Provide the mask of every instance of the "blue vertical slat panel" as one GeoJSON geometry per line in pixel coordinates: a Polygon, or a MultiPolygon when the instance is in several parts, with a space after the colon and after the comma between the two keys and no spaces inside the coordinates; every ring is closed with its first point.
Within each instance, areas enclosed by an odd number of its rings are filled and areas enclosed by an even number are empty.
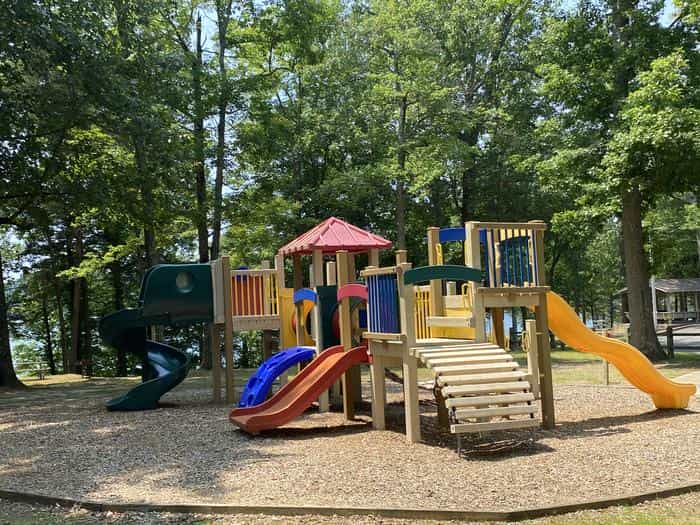
{"type": "Polygon", "coordinates": [[[398,300],[398,294],[397,279],[396,275],[391,275],[388,280],[390,292],[390,294],[387,300],[391,306],[390,328],[390,333],[399,333],[399,323],[398,300]]]}
{"type": "Polygon", "coordinates": [[[387,315],[386,292],[386,280],[383,276],[379,276],[378,281],[380,285],[380,295],[381,310],[380,331],[382,332],[386,332],[387,315]]]}
{"type": "Polygon", "coordinates": [[[373,332],[377,331],[378,324],[377,320],[378,310],[378,296],[376,288],[376,276],[368,276],[367,280],[368,292],[369,321],[369,331],[373,332]]]}
{"type": "Polygon", "coordinates": [[[381,300],[379,296],[379,284],[377,281],[377,276],[372,277],[372,291],[374,295],[374,309],[372,331],[377,333],[379,330],[379,319],[381,315],[381,311],[382,305],[381,300]]]}
{"type": "Polygon", "coordinates": [[[385,292],[385,282],[382,276],[378,276],[377,278],[379,291],[378,292],[380,307],[379,332],[385,332],[386,314],[386,306],[384,298],[385,292]]]}
{"type": "Polygon", "coordinates": [[[536,286],[540,285],[539,284],[538,279],[538,273],[539,263],[538,259],[534,233],[532,231],[530,235],[533,235],[533,281],[536,286]]]}
{"type": "Polygon", "coordinates": [[[520,261],[520,250],[519,252],[520,244],[520,239],[515,236],[515,232],[513,232],[513,283],[515,286],[519,286],[518,278],[521,274],[520,261]]]}
{"type": "Polygon", "coordinates": [[[529,247],[530,241],[530,232],[526,230],[525,245],[524,243],[525,249],[526,273],[526,279],[529,284],[532,285],[531,267],[530,262],[530,251],[529,247]]]}
{"type": "Polygon", "coordinates": [[[387,282],[385,276],[379,276],[378,279],[380,284],[381,292],[380,290],[381,306],[381,313],[380,332],[386,332],[386,328],[388,317],[388,307],[386,299],[387,293],[387,282]]]}
{"type": "Polygon", "coordinates": [[[373,321],[374,307],[373,303],[374,299],[374,294],[372,288],[373,280],[371,276],[366,277],[366,284],[368,292],[368,299],[367,303],[368,315],[368,331],[373,331],[374,322],[373,321]]]}
{"type": "Polygon", "coordinates": [[[513,278],[513,269],[510,261],[513,255],[513,244],[510,239],[506,239],[503,243],[503,249],[505,252],[505,271],[506,277],[503,281],[504,284],[513,284],[512,280],[513,278]]]}
{"type": "Polygon", "coordinates": [[[396,275],[388,275],[374,276],[368,279],[368,292],[370,300],[370,313],[371,331],[383,333],[399,333],[398,298],[398,292],[396,275]]]}
{"type": "MultiPolygon", "coordinates": [[[[398,283],[397,276],[394,276],[393,280],[393,284],[394,294],[393,293],[394,301],[394,309],[395,313],[394,318],[394,332],[397,333],[401,332],[400,326],[400,321],[398,295],[398,283]]],[[[409,318],[413,319],[412,318],[412,313],[410,313],[409,318]]]]}
{"type": "Polygon", "coordinates": [[[485,271],[485,285],[490,286],[489,262],[486,230],[480,230],[479,232],[480,248],[483,248],[483,258],[480,252],[479,256],[482,262],[482,267],[485,271]]]}

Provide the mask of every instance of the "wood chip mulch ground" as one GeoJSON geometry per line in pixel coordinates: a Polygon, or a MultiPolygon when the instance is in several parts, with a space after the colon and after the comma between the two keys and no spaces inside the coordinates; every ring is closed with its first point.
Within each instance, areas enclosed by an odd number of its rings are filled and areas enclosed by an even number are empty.
{"type": "MultiPolygon", "coordinates": [[[[655,490],[667,486],[700,481],[700,401],[694,398],[687,411],[655,411],[649,397],[633,388],[618,386],[556,386],[557,427],[554,431],[537,430],[502,432],[467,438],[463,457],[456,456],[454,436],[439,433],[429,392],[422,392],[421,417],[425,443],[410,445],[404,441],[401,403],[390,407],[387,431],[372,431],[367,414],[352,424],[345,424],[340,414],[320,414],[311,412],[286,427],[259,437],[249,437],[227,422],[228,407],[208,404],[209,391],[195,381],[185,383],[163,398],[166,407],[150,412],[110,413],[103,408],[104,401],[125,387],[105,381],[0,395],[0,488],[73,498],[115,502],[202,503],[309,505],[503,510],[558,504],[655,490]]],[[[388,400],[401,402],[398,386],[388,400]]]]}

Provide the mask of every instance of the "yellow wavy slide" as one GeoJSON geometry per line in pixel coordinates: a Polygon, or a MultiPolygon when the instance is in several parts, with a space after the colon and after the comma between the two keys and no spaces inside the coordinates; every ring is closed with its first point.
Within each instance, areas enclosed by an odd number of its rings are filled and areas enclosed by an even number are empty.
{"type": "Polygon", "coordinates": [[[547,295],[548,319],[549,329],[567,345],[579,351],[594,354],[612,363],[632,385],[650,395],[657,409],[679,409],[688,407],[689,399],[696,391],[696,385],[678,383],[670,380],[661,374],[652,364],[645,355],[627,343],[595,334],[584,325],[575,312],[562,297],[550,291],[547,295]]]}

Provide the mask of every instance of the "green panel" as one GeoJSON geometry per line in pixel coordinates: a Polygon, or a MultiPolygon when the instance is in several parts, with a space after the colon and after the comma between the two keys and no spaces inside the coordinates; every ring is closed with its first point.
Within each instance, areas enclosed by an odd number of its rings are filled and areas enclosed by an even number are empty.
{"type": "Polygon", "coordinates": [[[201,322],[211,322],[213,318],[213,296],[211,270],[210,264],[173,264],[171,265],[158,265],[151,268],[145,276],[142,284],[141,297],[143,316],[153,324],[187,324],[201,322]]]}
{"type": "Polygon", "coordinates": [[[482,282],[482,274],[481,270],[461,265],[438,265],[434,266],[426,266],[417,268],[407,271],[404,275],[404,282],[406,285],[436,280],[469,281],[478,282],[482,282]]]}
{"type": "Polygon", "coordinates": [[[329,286],[319,286],[315,288],[318,295],[318,299],[317,306],[320,310],[321,317],[322,345],[324,349],[340,344],[339,339],[334,335],[332,327],[332,319],[338,305],[337,298],[337,286],[333,285],[329,286]]]}

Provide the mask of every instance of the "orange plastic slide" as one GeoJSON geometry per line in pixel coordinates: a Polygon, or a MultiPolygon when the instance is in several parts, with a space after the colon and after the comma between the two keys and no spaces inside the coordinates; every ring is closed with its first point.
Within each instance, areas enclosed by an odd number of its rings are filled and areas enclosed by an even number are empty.
{"type": "Polygon", "coordinates": [[[650,395],[656,407],[660,409],[678,409],[687,407],[691,396],[696,392],[696,385],[673,382],[662,375],[643,354],[634,347],[621,341],[597,335],[583,324],[575,312],[562,297],[550,291],[547,295],[548,321],[550,330],[567,345],[579,351],[595,354],[613,364],[632,385],[650,395]]]}
{"type": "Polygon", "coordinates": [[[244,408],[238,408],[231,411],[229,418],[231,422],[247,432],[254,434],[283,425],[300,415],[305,409],[336,381],[340,378],[342,374],[353,366],[369,361],[366,347],[358,347],[345,352],[342,345],[337,345],[324,351],[272,397],[260,405],[244,408]]]}

